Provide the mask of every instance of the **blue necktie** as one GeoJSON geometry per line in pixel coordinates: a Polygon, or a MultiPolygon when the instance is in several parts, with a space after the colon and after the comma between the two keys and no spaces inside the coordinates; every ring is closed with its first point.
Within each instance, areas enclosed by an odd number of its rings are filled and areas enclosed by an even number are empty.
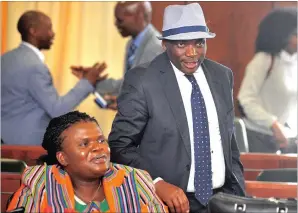
{"type": "Polygon", "coordinates": [[[137,48],[135,44],[133,43],[135,42],[131,42],[129,49],[127,53],[126,62],[126,72],[132,67],[134,59],[134,55],[137,48]]]}
{"type": "Polygon", "coordinates": [[[206,205],[209,199],[213,194],[212,189],[212,176],[211,161],[210,144],[209,129],[208,120],[205,102],[198,84],[194,76],[192,75],[185,75],[192,85],[191,104],[192,108],[193,126],[194,148],[195,172],[194,184],[195,186],[195,196],[201,204],[206,205]]]}

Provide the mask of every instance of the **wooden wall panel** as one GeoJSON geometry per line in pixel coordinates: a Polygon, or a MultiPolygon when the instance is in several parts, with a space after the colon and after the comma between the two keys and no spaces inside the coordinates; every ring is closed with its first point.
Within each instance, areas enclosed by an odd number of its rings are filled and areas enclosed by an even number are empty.
{"type": "Polygon", "coordinates": [[[39,159],[40,156],[47,154],[46,150],[44,150],[42,146],[32,146],[12,145],[2,145],[1,148],[1,157],[4,158],[15,159],[24,161],[28,166],[31,166],[36,165],[37,159],[39,159]]]}
{"type": "Polygon", "coordinates": [[[296,7],[298,6],[298,2],[296,1],[284,1],[282,2],[273,2],[273,6],[274,8],[281,7],[296,7]]]}
{"type": "Polygon", "coordinates": [[[153,1],[152,3],[151,1],[152,9],[152,22],[155,27],[161,32],[162,28],[163,18],[164,9],[169,5],[173,5],[174,4],[179,5],[177,4],[181,5],[187,3],[184,1],[171,1],[161,2],[153,1]]]}
{"type": "MultiPolygon", "coordinates": [[[[285,6],[297,6],[297,2],[218,2],[205,2],[199,2],[203,9],[207,23],[211,31],[216,33],[216,38],[207,40],[208,46],[207,57],[225,65],[231,68],[234,73],[234,98],[236,98],[244,75],[246,64],[253,58],[255,46],[255,41],[259,24],[263,17],[267,15],[273,8],[285,6]]],[[[160,31],[162,27],[163,11],[166,6],[172,4],[187,4],[192,2],[184,1],[186,2],[181,1],[177,2],[152,2],[153,14],[152,22],[160,31]]],[[[236,115],[238,115],[237,107],[236,109],[236,115]]]]}

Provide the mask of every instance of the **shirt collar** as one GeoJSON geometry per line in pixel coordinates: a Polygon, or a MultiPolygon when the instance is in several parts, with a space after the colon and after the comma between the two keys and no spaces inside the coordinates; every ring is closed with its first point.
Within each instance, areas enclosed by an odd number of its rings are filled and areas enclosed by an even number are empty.
{"type": "Polygon", "coordinates": [[[44,62],[45,58],[44,54],[37,48],[31,44],[27,42],[24,42],[24,41],[20,44],[23,45],[24,45],[30,48],[38,57],[42,62],[44,62]]]}
{"type": "Polygon", "coordinates": [[[292,55],[287,52],[288,51],[282,50],[280,53],[280,58],[285,61],[288,62],[296,62],[297,60],[297,53],[292,54],[292,55]]]}
{"type": "Polygon", "coordinates": [[[134,38],[132,42],[133,42],[136,47],[138,48],[143,40],[144,37],[149,28],[149,25],[151,24],[148,25],[144,28],[142,32],[141,32],[134,38]]]}

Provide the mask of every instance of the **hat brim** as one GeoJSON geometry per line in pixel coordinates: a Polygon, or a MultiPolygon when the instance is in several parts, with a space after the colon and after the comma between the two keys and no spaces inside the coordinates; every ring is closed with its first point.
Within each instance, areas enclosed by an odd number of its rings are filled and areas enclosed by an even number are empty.
{"type": "Polygon", "coordinates": [[[217,35],[215,33],[209,32],[187,32],[189,33],[185,33],[177,34],[165,37],[159,36],[156,37],[160,40],[189,40],[200,39],[209,38],[213,38],[217,35]]]}

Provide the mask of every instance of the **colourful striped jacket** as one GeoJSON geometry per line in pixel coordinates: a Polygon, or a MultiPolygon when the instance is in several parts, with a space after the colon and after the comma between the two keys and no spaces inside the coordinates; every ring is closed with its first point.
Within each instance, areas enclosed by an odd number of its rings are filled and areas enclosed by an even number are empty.
{"type": "MultiPolygon", "coordinates": [[[[8,208],[8,211],[12,210],[18,207],[24,207],[26,212],[75,212],[74,208],[75,204],[74,197],[74,190],[69,175],[57,165],[49,166],[45,165],[30,167],[28,167],[24,172],[22,176],[22,185],[16,192],[8,208]]],[[[150,176],[147,172],[127,166],[112,163],[109,169],[103,177],[103,184],[105,196],[109,207],[109,212],[168,212],[168,209],[158,197],[155,192],[154,185],[150,176]]],[[[98,202],[93,202],[87,206],[86,212],[99,212],[98,202]]]]}

